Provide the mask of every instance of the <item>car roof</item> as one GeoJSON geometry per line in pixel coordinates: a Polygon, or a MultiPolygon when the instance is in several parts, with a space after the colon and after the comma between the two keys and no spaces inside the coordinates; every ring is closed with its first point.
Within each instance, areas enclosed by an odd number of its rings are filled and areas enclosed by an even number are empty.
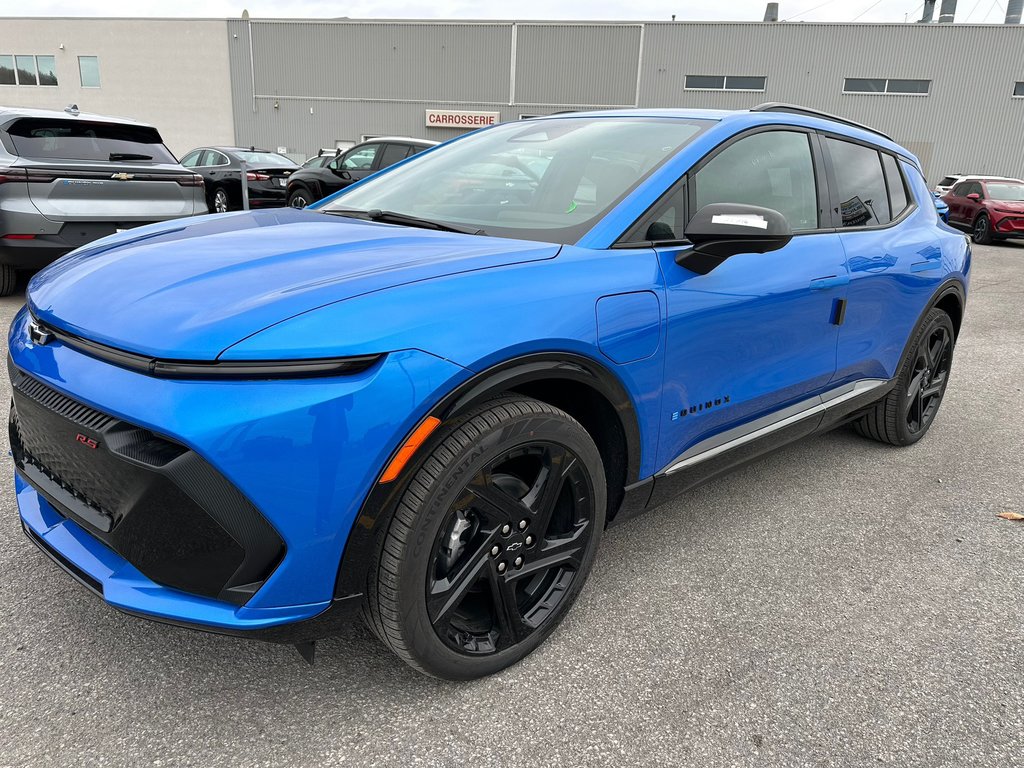
{"type": "Polygon", "coordinates": [[[138,126],[154,128],[151,124],[139,121],[131,118],[101,115],[92,113],[82,112],[76,114],[63,110],[54,110],[0,106],[0,122],[5,122],[9,119],[28,117],[33,117],[119,124],[128,124],[138,126]]]}
{"type": "Polygon", "coordinates": [[[408,143],[425,146],[436,146],[441,142],[416,138],[399,136],[378,136],[359,143],[359,145],[376,142],[397,142],[408,143]]]}
{"type": "Polygon", "coordinates": [[[670,118],[716,121],[724,127],[728,125],[733,133],[762,125],[790,125],[825,131],[868,143],[901,155],[909,159],[920,169],[920,164],[916,157],[908,150],[882,134],[868,127],[842,122],[842,118],[831,119],[824,113],[816,114],[809,111],[743,110],[718,110],[687,108],[634,108],[625,109],[579,112],[567,112],[531,118],[529,122],[566,118],[612,118],[635,117],[670,118]]]}

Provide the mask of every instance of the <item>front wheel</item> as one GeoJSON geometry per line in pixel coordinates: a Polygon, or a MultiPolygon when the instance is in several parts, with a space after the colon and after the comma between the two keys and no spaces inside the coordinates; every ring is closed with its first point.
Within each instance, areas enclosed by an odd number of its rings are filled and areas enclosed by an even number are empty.
{"type": "Polygon", "coordinates": [[[954,329],[949,315],[940,309],[932,308],[915,338],[909,354],[902,363],[895,387],[865,415],[852,424],[857,432],[866,437],[900,446],[913,444],[923,437],[933,422],[940,406],[950,376],[954,344],[954,329]]]}
{"type": "Polygon", "coordinates": [[[603,464],[594,442],[580,424],[563,411],[537,400],[510,397],[488,402],[446,427],[401,494],[375,565],[370,571],[364,618],[377,636],[405,661],[418,670],[444,679],[465,680],[489,675],[521,660],[545,640],[573,604],[591,568],[605,523],[606,491],[603,464]]]}
{"type": "Polygon", "coordinates": [[[972,232],[972,239],[974,243],[981,245],[986,245],[992,243],[992,237],[991,226],[989,218],[986,214],[980,214],[975,221],[972,232]]]}
{"type": "Polygon", "coordinates": [[[230,205],[228,196],[226,192],[223,188],[218,188],[214,194],[212,207],[215,213],[224,213],[230,211],[230,205]]]}

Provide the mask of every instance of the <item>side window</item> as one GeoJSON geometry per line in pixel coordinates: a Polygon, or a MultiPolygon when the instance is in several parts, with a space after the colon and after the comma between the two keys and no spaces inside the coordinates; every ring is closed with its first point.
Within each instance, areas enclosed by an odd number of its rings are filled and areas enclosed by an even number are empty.
{"type": "Polygon", "coordinates": [[[909,204],[909,200],[903,175],[899,167],[899,163],[894,156],[883,153],[882,158],[889,194],[892,217],[897,218],[905,211],[909,204]]]}
{"type": "Polygon", "coordinates": [[[369,170],[372,166],[377,153],[382,145],[378,144],[371,144],[359,148],[347,154],[341,164],[341,168],[345,170],[369,170]]]}
{"type": "Polygon", "coordinates": [[[965,189],[967,184],[961,182],[952,187],[950,194],[954,196],[962,197],[966,195],[965,189]]]}
{"type": "Polygon", "coordinates": [[[686,176],[675,183],[621,239],[621,243],[637,243],[686,241],[684,231],[686,220],[685,214],[686,196],[686,176]]]}
{"type": "Polygon", "coordinates": [[[888,224],[891,220],[888,196],[879,152],[869,147],[842,140],[826,137],[825,142],[830,154],[837,183],[842,227],[874,226],[888,224]]]}
{"type": "Polygon", "coordinates": [[[407,157],[410,157],[417,154],[427,148],[415,145],[411,145],[408,150],[407,157]]]}
{"type": "Polygon", "coordinates": [[[979,182],[973,182],[969,191],[969,193],[977,193],[981,199],[985,199],[986,196],[982,184],[979,182]]]}
{"type": "Polygon", "coordinates": [[[197,164],[198,166],[207,167],[215,164],[214,159],[216,154],[211,150],[203,150],[197,164]]]}
{"type": "Polygon", "coordinates": [[[381,155],[381,160],[378,167],[382,169],[392,165],[405,158],[408,153],[408,145],[400,144],[386,144],[381,155]]]}
{"type": "Polygon", "coordinates": [[[199,159],[201,155],[201,151],[194,151],[187,154],[180,162],[182,166],[190,168],[196,167],[199,159]]]}
{"type": "Polygon", "coordinates": [[[222,153],[217,151],[211,150],[206,160],[206,164],[216,166],[225,166],[230,165],[230,161],[228,157],[222,153]]]}
{"type": "Polygon", "coordinates": [[[818,212],[817,191],[809,135],[802,132],[780,130],[758,133],[742,138],[719,152],[701,167],[693,177],[690,215],[711,203],[733,203],[753,205],[774,209],[785,215],[793,231],[810,230],[818,227],[818,212]]]}

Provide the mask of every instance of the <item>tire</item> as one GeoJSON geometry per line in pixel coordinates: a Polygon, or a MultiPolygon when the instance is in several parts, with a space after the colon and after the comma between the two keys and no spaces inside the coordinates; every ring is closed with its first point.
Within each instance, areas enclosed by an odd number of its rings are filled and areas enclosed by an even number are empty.
{"type": "Polygon", "coordinates": [[[225,189],[221,187],[216,189],[211,200],[211,212],[218,213],[224,213],[230,211],[230,202],[229,197],[225,189]]]}
{"type": "Polygon", "coordinates": [[[289,194],[287,206],[294,208],[301,209],[314,202],[311,195],[308,190],[303,187],[299,187],[289,194]]]}
{"type": "Polygon", "coordinates": [[[368,579],[363,615],[371,630],[398,656],[420,672],[450,680],[469,680],[492,674],[521,660],[542,643],[568,611],[580,591],[592,565],[605,522],[606,494],[604,466],[593,440],[578,422],[560,409],[533,399],[507,397],[486,402],[456,422],[440,427],[429,452],[402,491],[368,579]]]}
{"type": "Polygon", "coordinates": [[[982,245],[989,245],[992,241],[992,232],[989,217],[985,214],[980,214],[975,220],[972,229],[972,241],[977,244],[982,245]]]}
{"type": "Polygon", "coordinates": [[[953,325],[949,315],[940,309],[932,308],[914,339],[906,359],[902,362],[895,387],[866,414],[853,423],[854,429],[864,437],[898,446],[912,445],[926,434],[938,412],[950,376],[955,339],[953,325]]]}
{"type": "Polygon", "coordinates": [[[17,284],[17,271],[13,266],[6,264],[0,264],[0,297],[12,295],[15,291],[17,284]]]}

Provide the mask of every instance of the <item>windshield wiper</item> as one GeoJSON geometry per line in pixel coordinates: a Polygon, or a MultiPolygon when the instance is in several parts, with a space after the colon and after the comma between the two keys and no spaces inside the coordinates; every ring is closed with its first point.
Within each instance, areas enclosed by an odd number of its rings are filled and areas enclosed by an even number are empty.
{"type": "Polygon", "coordinates": [[[149,160],[154,159],[151,155],[128,153],[115,153],[109,153],[108,161],[149,160]]]}
{"type": "Polygon", "coordinates": [[[366,210],[356,209],[335,209],[324,211],[329,214],[359,218],[364,218],[376,222],[389,223],[473,235],[484,235],[487,233],[482,229],[478,229],[426,219],[397,212],[377,209],[366,210]]]}

